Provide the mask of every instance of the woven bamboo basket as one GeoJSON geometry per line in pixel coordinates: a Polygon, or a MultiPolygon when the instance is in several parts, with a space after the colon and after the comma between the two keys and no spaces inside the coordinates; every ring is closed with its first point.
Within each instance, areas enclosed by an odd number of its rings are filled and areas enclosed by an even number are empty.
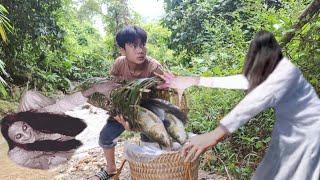
{"type": "MultiPolygon", "coordinates": [[[[148,162],[142,162],[128,161],[130,169],[131,176],[131,180],[197,180],[198,178],[199,159],[193,162],[188,162],[186,163],[182,161],[185,160],[181,157],[180,152],[168,152],[170,153],[163,154],[156,158],[148,162]]],[[[121,166],[120,171],[119,170],[114,180],[117,180],[123,166],[126,161],[124,161],[121,166]]]]}

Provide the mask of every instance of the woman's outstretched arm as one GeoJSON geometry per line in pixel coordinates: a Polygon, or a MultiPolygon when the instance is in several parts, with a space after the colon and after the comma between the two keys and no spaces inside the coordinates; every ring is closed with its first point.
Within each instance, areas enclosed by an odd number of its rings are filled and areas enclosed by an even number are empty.
{"type": "Polygon", "coordinates": [[[158,86],[158,88],[163,89],[167,88],[180,89],[184,89],[188,88],[192,86],[200,86],[212,88],[216,88],[235,89],[244,89],[244,90],[248,88],[248,81],[245,76],[241,75],[242,74],[222,77],[210,77],[188,76],[175,76],[170,73],[165,73],[161,75],[157,73],[157,75],[164,80],[164,84],[158,86]]]}

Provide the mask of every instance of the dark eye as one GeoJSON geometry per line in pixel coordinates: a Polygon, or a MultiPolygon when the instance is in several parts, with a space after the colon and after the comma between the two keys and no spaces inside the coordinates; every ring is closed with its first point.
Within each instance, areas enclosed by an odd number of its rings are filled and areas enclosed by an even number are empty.
{"type": "Polygon", "coordinates": [[[16,139],[20,139],[22,136],[20,133],[15,136],[16,139]]]}
{"type": "Polygon", "coordinates": [[[27,125],[23,125],[22,129],[25,131],[27,129],[27,125]]]}

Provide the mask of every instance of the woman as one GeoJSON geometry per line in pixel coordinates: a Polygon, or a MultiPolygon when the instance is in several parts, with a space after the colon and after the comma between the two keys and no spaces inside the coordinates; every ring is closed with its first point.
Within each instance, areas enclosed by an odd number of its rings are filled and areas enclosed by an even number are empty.
{"type": "MultiPolygon", "coordinates": [[[[237,82],[236,88],[240,88],[247,89],[247,94],[243,100],[230,112],[220,121],[220,125],[213,131],[191,138],[189,142],[183,147],[182,152],[186,157],[186,161],[197,159],[200,154],[216,145],[223,137],[235,131],[253,117],[262,111],[270,107],[274,107],[276,114],[276,120],[272,134],[272,139],[270,142],[267,152],[252,178],[260,180],[279,179],[310,180],[318,180],[320,173],[320,100],[313,87],[304,78],[300,70],[296,67],[286,58],[282,54],[281,49],[274,36],[268,32],[263,31],[258,33],[251,43],[246,58],[246,62],[244,68],[244,76],[225,77],[222,79],[233,82],[237,82]],[[236,81],[231,80],[236,77],[236,81]]],[[[167,81],[162,87],[182,88],[193,86],[193,85],[211,87],[224,87],[224,82],[219,78],[187,77],[175,77],[168,75],[162,77],[167,81]]]]}
{"type": "Polygon", "coordinates": [[[78,92],[71,95],[66,96],[62,99],[57,101],[46,97],[35,91],[27,91],[22,98],[19,107],[19,113],[9,115],[3,118],[1,122],[1,133],[8,143],[9,149],[8,154],[9,158],[18,164],[25,167],[41,169],[48,169],[56,166],[69,160],[74,152],[82,143],[74,138],[86,128],[86,124],[80,119],[69,116],[63,113],[85,103],[88,97],[96,92],[108,95],[113,88],[117,87],[117,84],[110,81],[102,84],[97,84],[90,88],[82,92],[78,92]]]}

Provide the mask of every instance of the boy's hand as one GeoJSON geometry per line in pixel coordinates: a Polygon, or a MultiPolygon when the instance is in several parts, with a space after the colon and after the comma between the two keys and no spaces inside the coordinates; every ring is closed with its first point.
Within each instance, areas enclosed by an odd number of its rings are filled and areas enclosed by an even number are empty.
{"type": "Polygon", "coordinates": [[[122,124],[122,126],[126,129],[124,130],[131,131],[131,129],[129,123],[126,121],[124,119],[122,115],[118,115],[113,118],[116,120],[121,124],[122,124]]]}

